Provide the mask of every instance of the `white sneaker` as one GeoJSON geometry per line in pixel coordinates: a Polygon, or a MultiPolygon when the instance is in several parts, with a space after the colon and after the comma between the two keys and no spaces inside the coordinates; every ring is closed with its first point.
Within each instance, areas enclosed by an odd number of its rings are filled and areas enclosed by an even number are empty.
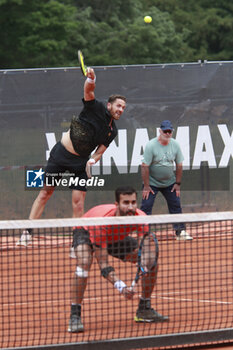
{"type": "Polygon", "coordinates": [[[180,234],[181,235],[179,235],[175,238],[178,240],[191,240],[194,238],[188,234],[185,230],[182,230],[180,234]]]}
{"type": "Polygon", "coordinates": [[[17,245],[21,245],[26,247],[27,246],[32,243],[32,237],[27,230],[25,230],[16,244],[17,245]]]}
{"type": "Polygon", "coordinates": [[[70,249],[70,256],[69,254],[70,258],[72,258],[76,259],[76,255],[74,247],[72,246],[70,249]]]}

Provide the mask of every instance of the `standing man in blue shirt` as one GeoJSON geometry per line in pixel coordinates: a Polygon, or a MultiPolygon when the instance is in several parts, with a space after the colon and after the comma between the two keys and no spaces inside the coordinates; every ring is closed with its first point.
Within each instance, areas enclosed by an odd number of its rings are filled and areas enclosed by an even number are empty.
{"type": "MultiPolygon", "coordinates": [[[[182,210],[180,200],[180,190],[182,174],[182,163],[184,158],[179,145],[177,141],[172,138],[173,126],[169,120],[165,120],[161,123],[160,130],[160,135],[157,137],[152,139],[147,143],[143,157],[141,170],[142,172],[143,187],[141,208],[147,215],[151,215],[154,201],[158,192],[160,191],[166,200],[168,208],[170,214],[175,214],[182,213],[182,210]],[[176,168],[174,173],[174,161],[176,168]]],[[[177,224],[174,224],[174,229],[178,240],[190,240],[193,238],[186,232],[184,223],[177,224]]]]}

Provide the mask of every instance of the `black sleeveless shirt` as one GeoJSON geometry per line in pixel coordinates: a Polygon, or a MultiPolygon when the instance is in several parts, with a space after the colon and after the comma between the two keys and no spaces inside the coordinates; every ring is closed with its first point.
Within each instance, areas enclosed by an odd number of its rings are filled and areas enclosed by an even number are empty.
{"type": "Polygon", "coordinates": [[[82,99],[84,106],[78,117],[73,117],[71,122],[70,129],[70,136],[72,144],[74,149],[80,156],[84,157],[88,157],[94,149],[98,146],[102,144],[107,147],[117,135],[117,129],[114,120],[112,121],[111,126],[109,125],[111,121],[111,116],[107,109],[103,103],[95,99],[90,101],[86,101],[82,99]]]}

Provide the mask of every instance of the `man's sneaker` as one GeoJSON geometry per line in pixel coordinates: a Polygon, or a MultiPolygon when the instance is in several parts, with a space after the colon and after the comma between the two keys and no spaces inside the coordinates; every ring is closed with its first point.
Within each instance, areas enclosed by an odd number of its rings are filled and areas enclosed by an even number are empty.
{"type": "Polygon", "coordinates": [[[178,235],[176,239],[179,240],[191,240],[194,238],[188,234],[185,230],[182,230],[180,234],[181,235],[178,235]]]}
{"type": "Polygon", "coordinates": [[[19,245],[26,246],[32,243],[32,237],[29,233],[28,230],[24,230],[23,233],[20,238],[17,242],[16,245],[19,245]]]}
{"type": "Polygon", "coordinates": [[[136,315],[133,319],[137,322],[149,322],[147,323],[156,322],[165,322],[169,320],[169,318],[168,316],[164,316],[155,311],[153,308],[149,308],[143,309],[138,308],[136,315]]]}
{"type": "Polygon", "coordinates": [[[72,258],[76,259],[76,255],[74,247],[72,246],[70,249],[70,255],[69,253],[70,258],[72,258]]]}
{"type": "Polygon", "coordinates": [[[69,321],[68,332],[79,333],[77,332],[82,332],[84,331],[84,327],[81,321],[81,317],[78,316],[74,314],[72,314],[69,321]]]}

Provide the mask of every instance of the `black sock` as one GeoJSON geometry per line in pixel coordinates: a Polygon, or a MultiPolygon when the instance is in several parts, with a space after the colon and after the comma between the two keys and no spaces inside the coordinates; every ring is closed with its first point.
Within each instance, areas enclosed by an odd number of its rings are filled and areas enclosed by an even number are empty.
{"type": "Polygon", "coordinates": [[[140,299],[139,304],[139,308],[142,309],[147,309],[151,308],[151,302],[150,298],[145,299],[141,298],[140,299]]]}
{"type": "Polygon", "coordinates": [[[79,304],[71,304],[71,312],[72,316],[74,314],[80,317],[81,317],[81,305],[79,304]]]}

